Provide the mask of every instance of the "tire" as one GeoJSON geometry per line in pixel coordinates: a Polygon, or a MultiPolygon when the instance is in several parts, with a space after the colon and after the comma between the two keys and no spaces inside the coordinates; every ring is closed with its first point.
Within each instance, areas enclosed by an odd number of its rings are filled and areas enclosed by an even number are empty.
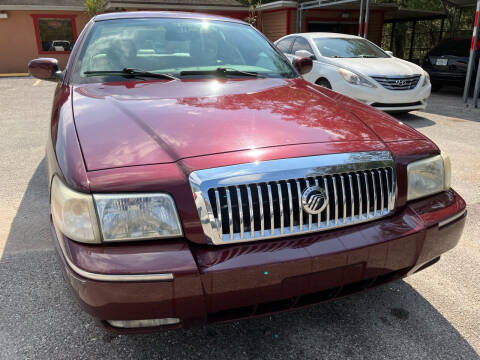
{"type": "Polygon", "coordinates": [[[328,89],[332,89],[330,82],[326,79],[324,78],[320,78],[314,83],[320,86],[324,87],[328,89]]]}

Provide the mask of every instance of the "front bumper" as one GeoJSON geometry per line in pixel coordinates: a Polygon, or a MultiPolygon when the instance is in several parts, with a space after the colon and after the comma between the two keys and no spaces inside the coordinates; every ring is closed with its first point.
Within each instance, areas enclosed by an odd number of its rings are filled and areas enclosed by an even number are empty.
{"type": "Polygon", "coordinates": [[[420,110],[425,110],[427,106],[426,99],[410,103],[374,103],[368,104],[380,110],[387,112],[402,112],[420,110]]]}
{"type": "Polygon", "coordinates": [[[429,68],[424,69],[429,73],[432,83],[438,83],[465,84],[466,72],[460,71],[442,71],[429,68]]]}
{"type": "Polygon", "coordinates": [[[161,328],[174,328],[199,323],[232,320],[286,310],[343,296],[412,274],[436,261],[440,255],[456,245],[462,232],[466,217],[465,202],[455,191],[448,191],[410,204],[387,218],[342,229],[285,239],[224,246],[196,245],[185,240],[148,242],[130,244],[97,246],[76,243],[57,233],[52,225],[53,235],[67,278],[84,309],[113,331],[124,332],[155,330],[160,328],[122,329],[110,327],[104,320],[130,320],[168,318],[179,318],[182,322],[161,328]],[[151,275],[166,275],[153,281],[151,275]]]}
{"type": "Polygon", "coordinates": [[[363,86],[353,85],[342,80],[335,83],[334,90],[342,94],[353,98],[366,104],[371,105],[383,111],[403,111],[424,110],[427,105],[427,100],[430,96],[431,92],[431,83],[425,86],[421,86],[425,77],[422,76],[419,81],[417,87],[411,90],[388,90],[378,83],[376,88],[370,88],[363,86]]]}

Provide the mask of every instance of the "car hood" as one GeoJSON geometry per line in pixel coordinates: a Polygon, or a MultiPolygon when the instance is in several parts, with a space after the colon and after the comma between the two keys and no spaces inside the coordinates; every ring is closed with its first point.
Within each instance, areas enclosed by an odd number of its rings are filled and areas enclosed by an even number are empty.
{"type": "Polygon", "coordinates": [[[400,75],[404,76],[413,75],[418,75],[423,73],[423,70],[418,66],[410,62],[393,57],[388,58],[340,58],[332,59],[332,63],[336,65],[361,74],[372,76],[378,75],[382,76],[395,75],[400,75]]]}
{"type": "Polygon", "coordinates": [[[252,149],[299,144],[351,141],[378,141],[379,137],[373,129],[334,99],[301,79],[251,79],[245,80],[187,80],[82,84],[73,86],[73,110],[76,128],[88,171],[120,167],[174,162],[184,158],[252,149]]]}

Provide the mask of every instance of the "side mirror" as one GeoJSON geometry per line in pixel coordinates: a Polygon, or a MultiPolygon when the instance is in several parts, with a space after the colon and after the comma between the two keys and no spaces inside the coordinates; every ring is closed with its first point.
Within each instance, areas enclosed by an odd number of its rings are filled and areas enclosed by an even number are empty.
{"type": "Polygon", "coordinates": [[[52,81],[56,82],[62,80],[63,74],[59,69],[58,63],[57,59],[51,58],[39,58],[30,61],[28,65],[28,70],[31,75],[36,78],[43,80],[52,81]]]}
{"type": "Polygon", "coordinates": [[[393,57],[393,52],[391,51],[385,51],[386,55],[387,53],[388,55],[393,57]]]}
{"type": "Polygon", "coordinates": [[[315,55],[310,52],[306,50],[299,50],[295,52],[295,56],[299,57],[303,57],[310,58],[313,60],[315,60],[315,55]]]}
{"type": "Polygon", "coordinates": [[[307,73],[311,71],[313,66],[313,62],[311,58],[307,57],[301,57],[299,58],[295,58],[292,63],[296,70],[302,75],[307,73]]]}

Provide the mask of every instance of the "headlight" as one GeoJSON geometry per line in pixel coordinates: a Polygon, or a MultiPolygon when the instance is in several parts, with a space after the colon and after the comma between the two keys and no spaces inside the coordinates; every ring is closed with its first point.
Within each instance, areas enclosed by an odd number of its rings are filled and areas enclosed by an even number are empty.
{"type": "Polygon", "coordinates": [[[100,226],[104,241],[140,240],[145,239],[178,237],[182,235],[180,223],[173,199],[167,194],[95,194],[94,197],[100,224],[100,226]]]}
{"type": "Polygon", "coordinates": [[[54,223],[58,230],[70,239],[80,242],[89,243],[97,243],[113,241],[140,240],[176,237],[183,235],[178,215],[172,197],[167,194],[99,194],[93,195],[77,192],[66,186],[56,175],[53,180],[51,191],[51,210],[54,223]]]}
{"type": "Polygon", "coordinates": [[[425,75],[424,81],[422,85],[422,87],[426,86],[430,81],[430,77],[428,73],[429,72],[424,71],[424,77],[425,75]]]}
{"type": "Polygon", "coordinates": [[[51,212],[54,223],[58,230],[66,236],[76,241],[88,243],[100,243],[101,239],[98,227],[96,215],[92,195],[76,192],[65,185],[56,175],[52,181],[51,194],[51,212]]]}
{"type": "Polygon", "coordinates": [[[408,164],[407,168],[408,180],[408,189],[407,200],[413,200],[447,190],[450,188],[450,160],[443,152],[442,154],[408,164]]]}
{"type": "Polygon", "coordinates": [[[338,69],[339,73],[341,74],[345,81],[355,85],[360,85],[375,88],[376,86],[363,77],[351,71],[341,68],[338,69]]]}

